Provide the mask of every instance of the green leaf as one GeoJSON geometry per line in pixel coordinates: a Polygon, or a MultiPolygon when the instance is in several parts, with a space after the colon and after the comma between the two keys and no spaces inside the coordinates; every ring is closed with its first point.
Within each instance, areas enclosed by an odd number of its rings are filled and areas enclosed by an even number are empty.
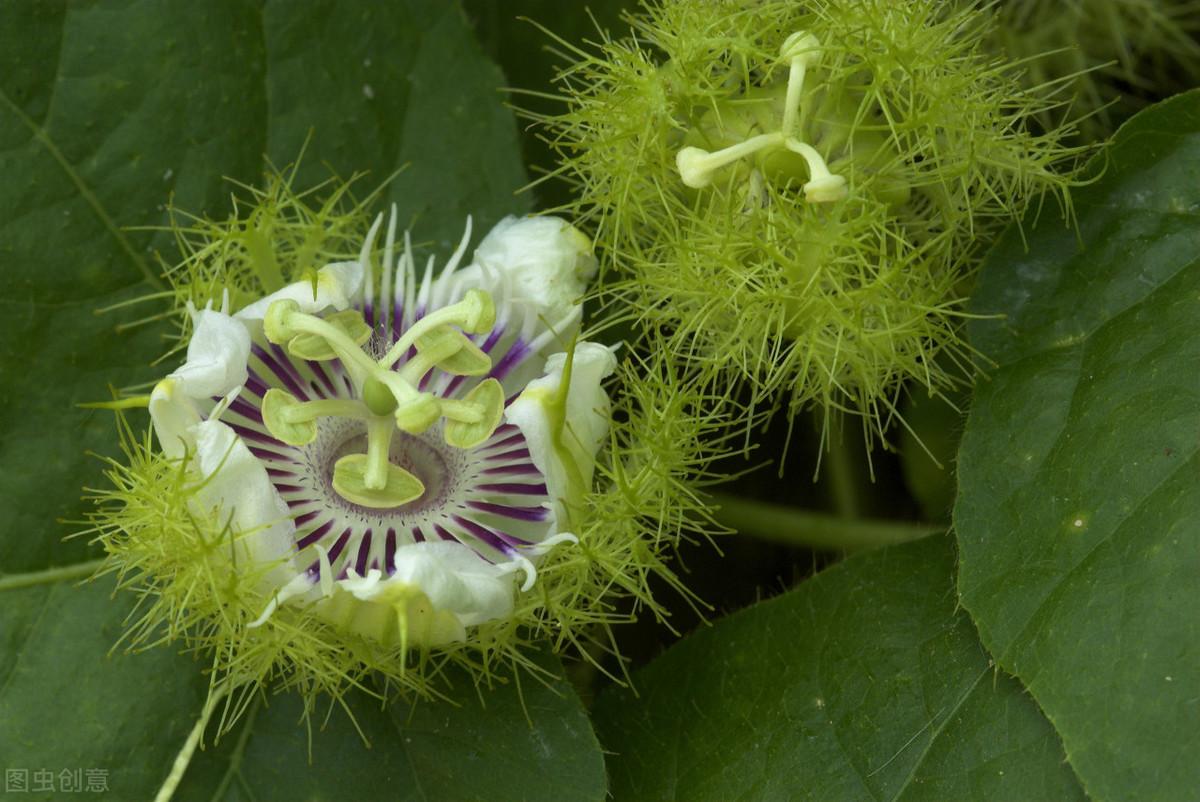
{"type": "Polygon", "coordinates": [[[106,654],[123,631],[122,621],[133,605],[129,593],[111,597],[114,583],[108,579],[80,587],[65,579],[8,587],[14,578],[0,579],[0,767],[26,775],[28,792],[3,796],[41,802],[70,798],[74,792],[60,772],[80,773],[85,791],[90,781],[107,785],[106,799],[151,800],[193,723],[204,696],[203,664],[165,647],[134,655],[106,654]],[[34,772],[51,771],[50,785],[35,783],[34,772]]]}
{"type": "MultiPolygon", "coordinates": [[[[477,29],[477,33],[488,53],[503,69],[513,91],[509,99],[516,108],[539,114],[558,114],[564,110],[564,102],[548,97],[558,91],[551,81],[559,71],[571,66],[574,60],[554,37],[586,50],[585,42],[600,40],[602,30],[618,37],[628,32],[629,26],[621,20],[622,14],[635,12],[639,0],[590,0],[586,3],[563,2],[559,0],[464,0],[464,7],[477,29]],[[541,27],[548,29],[553,35],[547,35],[541,27]]],[[[520,138],[523,157],[535,179],[555,169],[557,157],[545,141],[545,132],[539,127],[526,125],[520,138]]],[[[539,208],[553,208],[571,201],[573,189],[564,181],[552,180],[539,183],[532,191],[539,208]]]]}
{"type": "MultiPolygon", "coordinates": [[[[525,800],[529,802],[600,802],[607,795],[603,761],[586,715],[574,691],[561,680],[547,686],[525,675],[520,684],[475,692],[468,679],[460,676],[460,707],[444,702],[390,705],[386,710],[363,693],[347,697],[361,736],[343,710],[335,706],[326,723],[323,709],[313,717],[311,748],[302,720],[302,702],[292,693],[256,703],[244,725],[196,758],[174,802],[234,802],[238,800],[357,800],[487,802],[525,800]]],[[[541,659],[541,667],[561,675],[558,660],[541,659]]]]}
{"type": "Polygon", "coordinates": [[[597,704],[596,721],[602,744],[608,751],[615,800],[724,800],[737,799],[840,800],[1067,800],[1083,796],[1064,759],[1055,732],[1017,682],[993,669],[967,617],[957,611],[953,584],[953,555],[948,538],[935,537],[852,557],[788,593],[739,612],[689,636],[632,678],[638,693],[606,692],[597,704]]]}
{"type": "Polygon", "coordinates": [[[1075,193],[1078,233],[1047,215],[1038,225],[1026,220],[1027,250],[1017,231],[1008,232],[983,267],[973,312],[996,317],[972,325],[973,344],[999,364],[979,383],[960,454],[956,526],[960,551],[960,592],[998,664],[1022,679],[1062,735],[1068,756],[1089,792],[1100,799],[1200,799],[1200,677],[1200,497],[1197,474],[1200,422],[1200,260],[1200,93],[1192,92],[1145,111],[1124,127],[1097,166],[1105,168],[1097,181],[1075,193]]]}

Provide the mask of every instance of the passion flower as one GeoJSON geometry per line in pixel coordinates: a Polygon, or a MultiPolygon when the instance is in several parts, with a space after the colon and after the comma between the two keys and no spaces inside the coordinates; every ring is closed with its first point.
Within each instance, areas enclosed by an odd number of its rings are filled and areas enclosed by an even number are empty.
{"type": "Polygon", "coordinates": [[[440,272],[431,260],[419,271],[408,236],[398,248],[394,210],[378,252],[382,218],[375,221],[355,261],[333,263],[235,311],[227,301],[192,310],[186,358],[145,396],[154,435],[138,436],[127,417],[121,416],[125,460],[110,462],[111,488],[96,491],[92,531],[107,550],[109,570],[144,600],[128,636],[137,648],[178,637],[212,658],[213,694],[204,719],[221,697],[234,705],[222,722],[230,727],[251,692],[266,683],[337,696],[372,673],[393,687],[433,696],[444,663],[456,662],[490,683],[499,664],[532,666],[522,647],[541,638],[557,649],[594,642],[611,649],[606,626],[632,616],[612,603],[621,594],[659,613],[646,587],[652,572],[681,588],[660,557],[704,506],[684,484],[706,469],[700,443],[715,422],[689,413],[705,400],[667,382],[624,401],[616,429],[604,381],[618,366],[612,348],[577,340],[583,292],[596,267],[587,238],[557,218],[506,219],[484,238],[470,264],[461,267],[471,232],[440,272]]]}

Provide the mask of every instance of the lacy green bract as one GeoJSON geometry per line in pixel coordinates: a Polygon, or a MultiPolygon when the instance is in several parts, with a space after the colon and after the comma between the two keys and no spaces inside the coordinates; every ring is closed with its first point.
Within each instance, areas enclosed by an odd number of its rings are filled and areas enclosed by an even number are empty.
{"type": "Polygon", "coordinates": [[[539,119],[561,160],[558,171],[580,191],[569,212],[595,236],[598,250],[614,270],[601,278],[615,317],[636,321],[650,347],[676,355],[677,369],[720,385],[746,384],[756,399],[788,400],[792,414],[813,403],[828,411],[863,414],[879,433],[895,415],[897,396],[907,381],[937,393],[961,381],[971,356],[959,328],[966,282],[986,241],[1046,189],[1057,193],[1064,206],[1076,152],[1061,143],[1070,127],[1034,134],[1026,122],[1056,101],[1020,86],[1020,68],[988,55],[980,46],[991,19],[978,4],[833,0],[743,2],[739,0],[654,0],[630,18],[631,37],[603,40],[595,51],[571,48],[572,63],[559,74],[565,113],[539,119]]]}
{"type": "MultiPolygon", "coordinates": [[[[577,340],[583,292],[596,267],[586,237],[557,218],[504,219],[483,239],[470,264],[461,267],[471,230],[442,270],[417,267],[408,238],[398,247],[394,211],[378,249],[382,217],[374,222],[357,260],[333,263],[234,312],[223,302],[192,310],[186,361],[157,384],[147,401],[158,445],[121,419],[126,460],[109,465],[113,489],[97,492],[94,530],[109,553],[109,567],[144,600],[128,636],[136,647],[179,638],[212,655],[214,694],[255,689],[272,677],[305,693],[340,693],[372,670],[401,688],[435,694],[432,678],[447,659],[465,665],[486,681],[500,661],[531,666],[521,653],[526,641],[550,635],[557,647],[592,637],[586,630],[626,617],[613,612],[605,593],[617,588],[645,597],[645,572],[658,569],[658,543],[639,543],[640,530],[605,525],[603,504],[589,503],[598,454],[610,440],[610,401],[601,384],[617,365],[611,348],[577,340]]],[[[609,458],[601,468],[612,478],[623,470],[609,458]]]]}

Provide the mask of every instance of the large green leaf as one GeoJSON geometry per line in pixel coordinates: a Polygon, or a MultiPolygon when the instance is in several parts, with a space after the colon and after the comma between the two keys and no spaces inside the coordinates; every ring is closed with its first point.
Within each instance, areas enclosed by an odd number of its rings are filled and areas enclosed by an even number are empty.
{"type": "Polygon", "coordinates": [[[151,800],[191,727],[204,697],[203,665],[170,649],[157,649],[134,655],[106,654],[122,632],[122,620],[133,604],[126,593],[110,599],[113,583],[107,580],[78,588],[66,579],[13,588],[0,584],[0,766],[24,776],[26,793],[9,776],[4,779],[12,798],[47,801],[69,798],[76,771],[85,785],[106,785],[109,799],[151,800]],[[38,783],[37,772],[51,772],[38,783]]]}
{"type": "MultiPolygon", "coordinates": [[[[528,203],[511,195],[524,181],[512,115],[502,107],[500,72],[484,58],[456,4],[442,0],[399,0],[385,4],[217,1],[200,3],[111,2],[87,5],[0,0],[0,266],[5,292],[0,295],[0,497],[7,510],[0,545],[0,762],[8,768],[104,770],[113,799],[150,799],[200,711],[204,665],[167,647],[134,656],[107,656],[132,601],[123,594],[109,601],[110,584],[73,587],[93,556],[83,539],[62,543],[68,528],[55,519],[80,517],[80,486],[98,482],[100,463],[83,452],[112,453],[116,438],[110,414],[79,410],[75,403],[106,398],[109,387],[147,381],[167,369],[148,365],[163,349],[162,332],[148,325],[120,335],[116,326],[160,310],[150,303],[97,316],[96,309],[153,292],[160,286],[155,250],[170,258],[168,236],[131,227],[164,225],[167,197],[182,209],[223,217],[231,188],[222,176],[256,184],[267,157],[280,166],[294,160],[309,138],[298,186],[367,169],[370,188],[408,164],[386,193],[416,237],[441,250],[459,239],[466,214],[475,214],[478,231],[528,203]]],[[[577,698],[559,682],[550,690],[526,679],[523,705],[512,686],[478,700],[470,683],[459,682],[462,707],[423,705],[408,720],[406,708],[358,711],[373,741],[367,752],[339,710],[316,742],[336,750],[336,759],[309,764],[292,697],[275,698],[239,751],[241,769],[266,800],[288,775],[309,798],[361,800],[360,787],[345,782],[341,770],[352,763],[383,795],[425,799],[488,797],[487,787],[517,799],[600,799],[605,794],[602,761],[577,698]]],[[[202,760],[185,791],[209,781],[203,761],[225,754],[218,749],[202,760]]]]}
{"type": "MultiPolygon", "coordinates": [[[[378,702],[360,694],[349,698],[360,733],[343,710],[335,707],[323,727],[320,714],[312,723],[311,758],[308,734],[300,722],[303,705],[294,694],[270,698],[268,707],[256,703],[243,726],[195,760],[175,802],[237,802],[241,800],[359,800],[475,802],[598,802],[605,797],[604,764],[585,712],[571,688],[559,680],[548,686],[525,675],[519,687],[513,684],[475,694],[469,680],[461,678],[461,706],[438,703],[393,704],[383,711],[378,702]]],[[[542,660],[543,667],[562,673],[557,660],[542,660]]]]}
{"type": "Polygon", "coordinates": [[[853,557],[786,594],[737,613],[685,639],[633,677],[638,693],[610,692],[602,696],[595,715],[601,742],[608,751],[615,800],[864,800],[1070,800],[1083,795],[1067,766],[1056,734],[1018,683],[994,669],[966,616],[957,611],[953,582],[953,556],[948,538],[938,537],[853,557]]]}
{"type": "Polygon", "coordinates": [[[997,316],[972,325],[972,342],[999,365],[979,384],[959,458],[960,491],[955,517],[960,549],[960,591],[985,643],[1002,667],[1021,678],[1061,733],[1067,753],[1088,791],[1100,799],[1200,799],[1200,486],[1200,336],[1200,93],[1192,92],[1145,111],[1122,129],[1100,163],[1104,175],[1075,194],[1078,233],[1047,217],[1036,226],[1026,220],[1027,249],[1015,230],[1003,239],[984,266],[973,312],[997,316]]]}

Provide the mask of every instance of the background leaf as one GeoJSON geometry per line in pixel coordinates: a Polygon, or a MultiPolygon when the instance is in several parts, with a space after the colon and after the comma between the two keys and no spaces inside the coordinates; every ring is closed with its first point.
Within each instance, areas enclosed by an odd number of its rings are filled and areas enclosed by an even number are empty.
{"type": "MultiPolygon", "coordinates": [[[[301,722],[302,702],[294,693],[270,698],[268,707],[257,706],[239,729],[195,760],[175,802],[238,802],[242,800],[355,800],[487,802],[526,800],[530,802],[597,802],[605,797],[604,765],[586,714],[569,686],[558,680],[548,687],[526,676],[520,684],[483,692],[482,704],[467,677],[458,676],[460,706],[444,703],[393,704],[383,711],[378,701],[361,694],[348,697],[358,725],[372,746],[368,750],[347,715],[336,707],[323,728],[320,713],[313,722],[310,765],[308,736],[301,722]]],[[[542,659],[543,668],[562,674],[558,660],[542,659]]]]}
{"type": "Polygon", "coordinates": [[[79,587],[68,581],[42,583],[22,588],[0,588],[0,768],[25,773],[27,793],[20,793],[5,776],[6,799],[57,801],[74,793],[59,777],[61,771],[80,772],[86,790],[89,780],[106,786],[107,792],[85,793],[94,799],[151,800],[191,728],[207,687],[202,664],[167,647],[134,655],[106,654],[122,633],[122,620],[133,605],[129,593],[110,598],[113,582],[107,579],[79,587]],[[35,783],[34,772],[51,771],[50,785],[35,783]],[[84,772],[104,772],[89,778],[84,772]]]}
{"type": "Polygon", "coordinates": [[[612,753],[609,763],[615,800],[907,800],[1064,800],[1082,798],[1081,789],[1064,762],[1059,738],[1017,682],[995,671],[966,616],[956,611],[951,543],[945,536],[852,557],[785,594],[739,612],[689,636],[633,677],[640,696],[621,690],[601,695],[595,716],[602,744],[612,753]]]}
{"type": "MultiPolygon", "coordinates": [[[[132,601],[125,593],[110,601],[111,582],[82,587],[40,572],[57,565],[82,576],[95,552],[81,539],[62,543],[69,528],[55,518],[79,519],[81,486],[99,482],[100,463],[83,452],[112,453],[117,439],[110,413],[79,410],[74,404],[108,398],[108,387],[149,382],[169,368],[148,366],[165,348],[161,329],[149,324],[118,334],[117,327],[162,309],[149,303],[97,316],[96,309],[155,292],[161,285],[156,250],[173,259],[169,236],[130,227],[164,226],[166,200],[189,212],[223,218],[229,209],[230,179],[258,184],[267,158],[281,167],[295,160],[310,137],[296,186],[367,169],[362,195],[408,164],[383,195],[414,228],[414,239],[443,254],[461,235],[466,213],[475,215],[476,239],[504,214],[526,212],[529,200],[511,194],[525,183],[513,120],[497,90],[505,81],[478,47],[457,4],[438,0],[405,0],[383,4],[212,1],[202,3],[110,2],[88,5],[0,1],[0,260],[6,285],[0,303],[0,492],[8,516],[0,542],[0,764],[8,768],[96,768],[109,770],[110,799],[151,799],[201,709],[205,665],[166,647],[133,656],[106,657],[132,601]]],[[[291,697],[274,698],[244,742],[241,771],[266,799],[288,778],[313,799],[361,799],[362,786],[417,799],[601,799],[605,790],[602,761],[578,699],[560,682],[551,690],[525,679],[525,709],[512,686],[478,700],[470,684],[459,683],[463,707],[420,706],[411,720],[366,706],[357,714],[371,729],[373,749],[366,752],[340,709],[313,742],[337,756],[308,766],[306,737],[291,697]],[[357,787],[341,773],[351,762],[362,773],[357,787]]],[[[223,751],[207,752],[189,788],[211,790],[223,751]]]]}
{"type": "Polygon", "coordinates": [[[988,257],[975,298],[974,313],[1001,316],[972,324],[973,344],[999,365],[979,385],[959,455],[960,489],[956,510],[962,599],[1000,665],[1021,678],[1058,728],[1071,761],[1090,793],[1100,799],[1200,799],[1200,596],[1200,474],[1200,340],[1196,334],[1200,300],[1200,93],[1192,91],[1142,113],[1124,127],[1097,166],[1106,170],[1095,183],[1075,193],[1079,235],[1049,217],[1036,226],[1027,219],[1028,250],[1013,230],[988,257]]]}

